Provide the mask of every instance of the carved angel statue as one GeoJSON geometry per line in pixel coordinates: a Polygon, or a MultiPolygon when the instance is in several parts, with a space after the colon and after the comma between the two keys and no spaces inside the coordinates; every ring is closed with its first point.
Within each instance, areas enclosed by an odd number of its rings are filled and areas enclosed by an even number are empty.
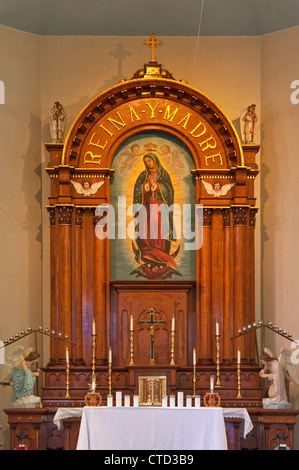
{"type": "Polygon", "coordinates": [[[282,348],[278,357],[275,357],[271,350],[264,348],[264,353],[261,357],[261,361],[264,367],[260,372],[260,377],[267,379],[271,383],[268,392],[268,398],[263,399],[263,408],[274,408],[281,409],[290,408],[290,403],[288,402],[285,383],[285,380],[292,381],[298,385],[299,385],[299,380],[296,369],[296,365],[292,362],[291,353],[288,349],[282,348]]]}
{"type": "Polygon", "coordinates": [[[64,109],[61,103],[57,101],[56,101],[53,106],[50,113],[50,125],[51,137],[53,142],[62,142],[63,140],[65,128],[66,116],[64,109]]]}
{"type": "Polygon", "coordinates": [[[218,197],[226,195],[229,190],[234,186],[234,183],[226,184],[222,186],[221,185],[219,182],[215,182],[212,184],[205,181],[201,180],[208,194],[212,194],[214,197],[218,197]]]}
{"type": "Polygon", "coordinates": [[[34,408],[41,402],[41,398],[33,395],[33,390],[36,380],[39,375],[39,369],[33,370],[36,364],[40,355],[31,348],[24,349],[24,346],[18,346],[11,351],[6,357],[6,361],[4,367],[0,381],[0,386],[12,386],[12,402],[10,406],[12,408],[34,408]]]}
{"type": "Polygon", "coordinates": [[[91,185],[89,181],[84,181],[82,185],[81,183],[71,180],[71,182],[73,185],[75,189],[78,194],[82,194],[85,196],[89,196],[96,193],[100,187],[104,184],[104,181],[97,182],[92,184],[91,185]]]}

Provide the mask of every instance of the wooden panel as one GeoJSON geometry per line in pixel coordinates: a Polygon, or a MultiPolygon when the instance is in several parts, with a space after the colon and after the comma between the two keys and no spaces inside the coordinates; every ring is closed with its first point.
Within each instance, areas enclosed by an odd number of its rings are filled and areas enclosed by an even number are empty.
{"type": "Polygon", "coordinates": [[[154,360],[157,365],[168,365],[170,361],[172,316],[175,316],[176,333],[175,337],[176,351],[175,361],[182,366],[187,365],[188,355],[188,293],[191,287],[174,289],[165,284],[151,288],[143,282],[139,288],[128,287],[124,286],[120,287],[117,283],[113,283],[112,300],[115,309],[111,318],[113,359],[114,364],[121,367],[127,365],[130,361],[129,334],[130,316],[133,315],[134,331],[134,364],[139,365],[147,365],[151,363],[151,355],[150,350],[151,338],[148,325],[138,323],[149,320],[150,307],[155,311],[154,317],[155,321],[165,322],[154,327],[154,360]]]}

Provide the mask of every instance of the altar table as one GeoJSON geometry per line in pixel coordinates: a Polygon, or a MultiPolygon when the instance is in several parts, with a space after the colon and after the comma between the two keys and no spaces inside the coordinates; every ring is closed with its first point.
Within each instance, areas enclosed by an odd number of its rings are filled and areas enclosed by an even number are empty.
{"type": "Polygon", "coordinates": [[[83,410],[77,446],[77,450],[227,450],[227,442],[223,412],[222,408],[155,407],[84,407],[83,410]]]}

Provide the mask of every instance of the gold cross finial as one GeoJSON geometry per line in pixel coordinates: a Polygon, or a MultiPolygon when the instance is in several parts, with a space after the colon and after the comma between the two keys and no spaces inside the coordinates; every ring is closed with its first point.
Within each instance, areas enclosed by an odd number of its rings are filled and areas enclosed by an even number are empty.
{"type": "Polygon", "coordinates": [[[149,39],[144,41],[144,44],[150,46],[152,50],[152,53],[151,62],[155,62],[154,54],[154,50],[156,46],[162,45],[162,41],[156,39],[156,35],[153,33],[152,33],[150,38],[149,39]]]}

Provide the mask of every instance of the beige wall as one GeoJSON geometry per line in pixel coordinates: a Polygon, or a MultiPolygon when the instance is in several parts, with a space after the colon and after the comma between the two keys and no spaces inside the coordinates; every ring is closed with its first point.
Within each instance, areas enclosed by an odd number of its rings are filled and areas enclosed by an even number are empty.
{"type": "MultiPolygon", "coordinates": [[[[263,278],[262,283],[262,305],[265,321],[271,321],[292,334],[295,341],[299,339],[298,285],[299,273],[299,244],[298,240],[299,226],[299,212],[297,198],[297,177],[299,173],[299,161],[298,157],[299,139],[299,105],[292,104],[290,97],[292,92],[291,83],[299,78],[299,27],[262,37],[261,84],[262,110],[261,135],[262,141],[261,170],[262,174],[261,183],[262,220],[261,229],[261,258],[263,278]]],[[[278,355],[282,347],[286,347],[295,352],[289,341],[266,330],[264,343],[278,355]]],[[[291,383],[290,390],[290,396],[293,407],[299,408],[299,386],[291,383]]],[[[299,429],[296,434],[296,447],[299,448],[299,429]]]]}
{"type": "MultiPolygon", "coordinates": [[[[297,302],[299,267],[297,260],[299,256],[298,232],[299,228],[299,212],[296,199],[297,185],[297,173],[299,169],[298,149],[299,145],[299,105],[291,104],[291,82],[299,77],[299,27],[262,37],[262,86],[261,90],[262,102],[262,120],[261,124],[262,146],[261,158],[262,184],[262,244],[263,286],[262,293],[264,314],[266,320],[272,320],[293,334],[294,338],[299,338],[299,328],[297,302]]],[[[278,348],[288,344],[279,335],[274,335],[272,343],[274,348],[278,348]]]]}
{"type": "MultiPolygon", "coordinates": [[[[41,62],[41,45],[39,37],[0,26],[1,49],[0,47],[1,79],[5,85],[5,104],[0,104],[0,158],[1,162],[0,183],[0,261],[1,265],[0,278],[0,339],[3,340],[28,327],[39,327],[41,320],[42,279],[41,212],[41,62]]],[[[6,422],[6,417],[1,410],[8,406],[11,400],[11,390],[0,389],[0,422],[6,422]]],[[[23,340],[22,345],[31,347],[34,338],[30,336],[31,341],[23,340]]],[[[7,353],[20,343],[6,349],[7,353]]]]}
{"type": "MultiPolygon", "coordinates": [[[[150,59],[150,49],[144,45],[142,37],[39,37],[0,26],[1,51],[1,79],[6,85],[6,104],[0,106],[1,157],[2,161],[0,209],[1,225],[1,260],[2,264],[0,293],[1,303],[1,339],[30,324],[34,327],[40,325],[49,326],[49,221],[45,207],[48,203],[49,183],[45,170],[49,156],[43,145],[50,140],[49,113],[54,101],[61,100],[67,115],[67,131],[81,109],[95,96],[124,78],[128,79],[150,59]]],[[[254,101],[260,118],[255,141],[263,144],[258,160],[262,173],[256,180],[257,205],[262,208],[257,218],[256,239],[256,304],[257,320],[264,315],[266,320],[272,320],[299,338],[296,306],[297,252],[296,233],[299,219],[296,215],[297,151],[299,106],[290,103],[290,82],[299,78],[298,43],[299,30],[295,28],[263,37],[217,38],[164,37],[162,46],[157,49],[156,57],[178,80],[182,79],[206,94],[221,107],[239,130],[240,113],[254,101]]],[[[280,339],[266,336],[267,346],[275,349],[283,345],[280,339]]],[[[0,409],[8,405],[9,395],[0,396],[0,409]]],[[[43,364],[47,362],[48,344],[45,340],[43,364]]],[[[292,387],[292,400],[297,401],[298,387],[292,387]]]]}

